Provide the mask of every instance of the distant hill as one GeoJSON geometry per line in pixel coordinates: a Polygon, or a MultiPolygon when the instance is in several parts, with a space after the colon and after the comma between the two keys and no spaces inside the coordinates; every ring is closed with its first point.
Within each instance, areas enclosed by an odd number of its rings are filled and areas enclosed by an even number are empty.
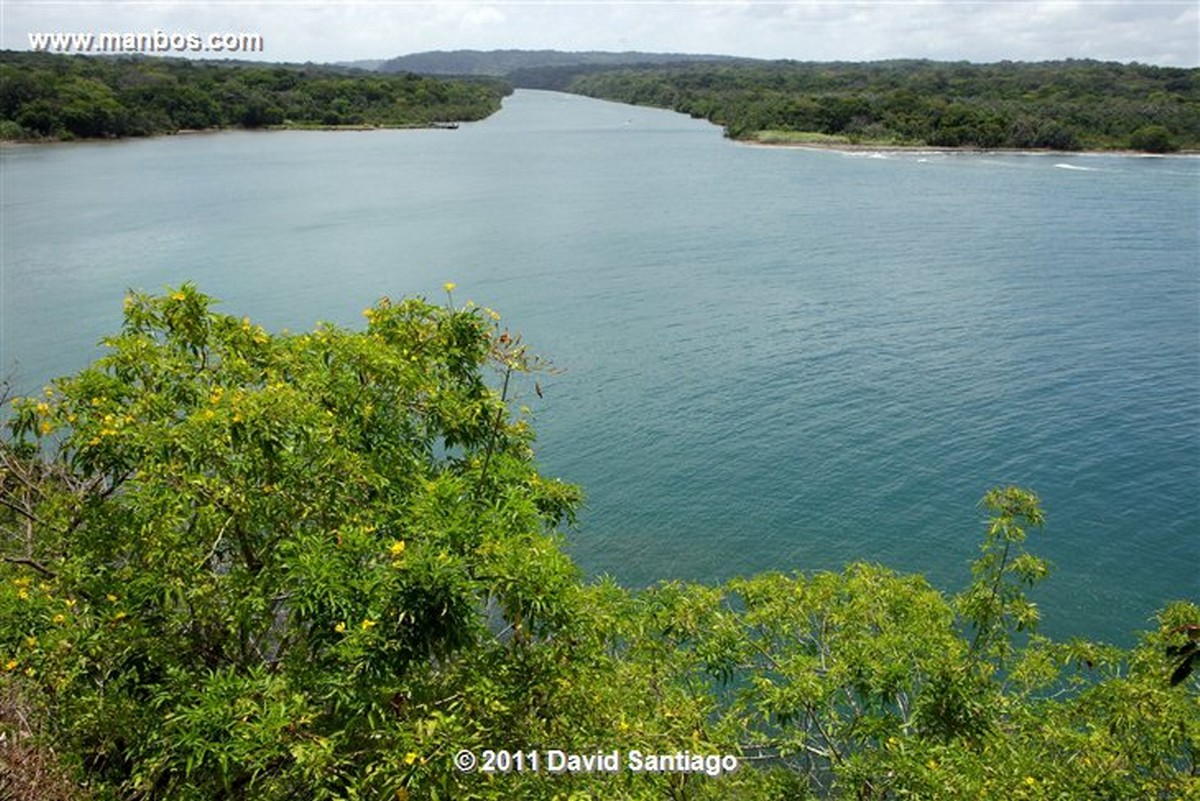
{"type": "Polygon", "coordinates": [[[340,62],[335,62],[334,66],[371,71],[378,71],[381,66],[385,63],[385,59],[366,59],[340,62]]]}
{"type": "Polygon", "coordinates": [[[516,71],[537,68],[560,67],[646,66],[698,62],[745,62],[750,60],[731,56],[667,53],[586,51],[582,52],[568,52],[553,50],[497,50],[491,51],[458,50],[454,51],[433,51],[405,55],[385,61],[378,67],[378,71],[388,73],[408,72],[425,75],[474,75],[507,76],[516,71]]]}

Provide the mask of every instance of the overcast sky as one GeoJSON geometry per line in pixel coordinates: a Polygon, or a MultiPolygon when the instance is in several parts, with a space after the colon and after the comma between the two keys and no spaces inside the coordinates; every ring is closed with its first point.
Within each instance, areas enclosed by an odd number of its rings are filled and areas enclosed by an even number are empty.
{"type": "Polygon", "coordinates": [[[151,32],[157,29],[170,33],[257,32],[265,38],[265,59],[283,61],[328,61],[381,58],[428,50],[485,49],[635,50],[717,54],[805,60],[870,60],[903,57],[977,61],[1057,59],[1071,57],[1194,67],[1200,65],[1200,3],[1195,0],[989,0],[982,2],[935,0],[852,2],[845,0],[699,0],[655,0],[562,2],[474,0],[412,3],[408,0],[216,2],[156,2],[152,0],[0,0],[3,47],[29,50],[29,32],[151,32]]]}

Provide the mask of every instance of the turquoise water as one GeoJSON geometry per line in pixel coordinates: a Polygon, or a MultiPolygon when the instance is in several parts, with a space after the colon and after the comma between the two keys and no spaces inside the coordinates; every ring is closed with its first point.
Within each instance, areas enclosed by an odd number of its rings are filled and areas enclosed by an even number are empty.
{"type": "Polygon", "coordinates": [[[1200,159],[1065,155],[844,154],[735,145],[712,126],[674,114],[549,93],[518,92],[494,118],[451,131],[227,133],[111,143],[15,148],[2,151],[0,365],[27,391],[94,358],[93,342],[116,328],[126,287],[155,290],[187,280],[272,328],[306,329],[319,318],[359,326],[361,310],[382,294],[440,296],[443,281],[457,281],[456,300],[491,304],[563,373],[542,378],[544,401],[525,386],[521,399],[535,410],[544,470],[584,485],[590,502],[569,547],[585,570],[640,585],[665,576],[711,580],[763,569],[833,569],[858,558],[925,573],[946,590],[963,585],[982,530],[978,500],[988,487],[1011,481],[1040,492],[1049,524],[1031,543],[1057,570],[1039,594],[1049,633],[1127,641],[1164,600],[1200,595],[1200,159]]]}

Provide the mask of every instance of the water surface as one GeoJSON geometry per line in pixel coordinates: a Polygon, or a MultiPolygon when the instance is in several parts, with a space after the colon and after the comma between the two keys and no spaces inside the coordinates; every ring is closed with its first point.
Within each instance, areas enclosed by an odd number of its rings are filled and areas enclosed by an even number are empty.
{"type": "Polygon", "coordinates": [[[544,470],[584,485],[590,502],[569,547],[584,569],[637,585],[668,577],[714,580],[762,569],[833,569],[858,558],[925,573],[946,590],[964,584],[982,532],[978,498],[996,483],[1021,483],[1042,495],[1049,524],[1031,545],[1056,563],[1056,574],[1039,594],[1050,633],[1128,641],[1166,599],[1200,596],[1200,159],[1071,155],[844,154],[735,145],[712,126],[675,114],[550,93],[518,92],[494,118],[448,131],[230,133],[4,150],[0,258],[0,362],[27,391],[96,357],[95,341],[117,327],[125,288],[155,290],[187,280],[272,328],[308,329],[318,318],[358,326],[361,310],[382,294],[440,296],[443,281],[457,281],[456,298],[494,306],[564,373],[542,378],[544,401],[525,386],[521,400],[535,408],[544,470]]]}

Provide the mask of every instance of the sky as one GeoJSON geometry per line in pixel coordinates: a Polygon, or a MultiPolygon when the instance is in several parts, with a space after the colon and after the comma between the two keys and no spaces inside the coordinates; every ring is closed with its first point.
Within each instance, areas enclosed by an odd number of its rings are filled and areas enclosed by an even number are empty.
{"type": "Polygon", "coordinates": [[[160,2],[149,0],[0,0],[0,41],[5,49],[30,50],[29,33],[88,32],[199,34],[246,32],[262,34],[263,52],[249,57],[273,61],[323,62],[387,58],[420,51],[464,49],[535,49],[674,52],[820,61],[920,58],[982,62],[1082,58],[1188,67],[1200,66],[1200,3],[1195,0],[901,0],[582,0],[578,2],[539,0],[444,0],[436,3],[407,0],[263,0],[259,2],[160,2]]]}

